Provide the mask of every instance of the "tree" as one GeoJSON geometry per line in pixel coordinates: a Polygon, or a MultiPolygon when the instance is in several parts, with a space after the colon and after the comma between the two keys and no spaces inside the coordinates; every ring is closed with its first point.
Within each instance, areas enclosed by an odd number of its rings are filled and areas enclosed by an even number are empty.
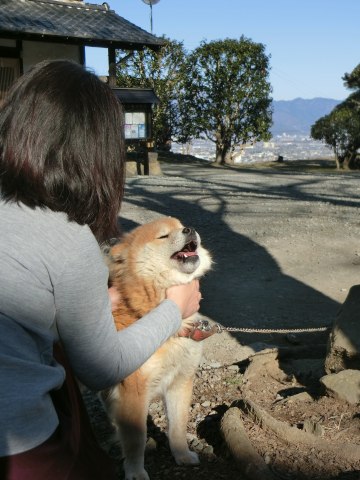
{"type": "Polygon", "coordinates": [[[178,131],[180,122],[179,117],[179,112],[177,106],[178,91],[180,83],[181,67],[184,62],[186,54],[183,43],[171,40],[163,37],[165,43],[158,53],[146,48],[143,50],[127,56],[122,61],[119,53],[117,72],[117,82],[120,87],[133,87],[152,88],[159,98],[160,103],[154,107],[153,118],[153,134],[156,146],[160,148],[168,145],[173,136],[178,135],[178,131]]]}
{"type": "Polygon", "coordinates": [[[271,87],[268,81],[269,67],[269,58],[264,54],[265,46],[242,36],[239,40],[228,39],[220,41],[204,42],[189,55],[184,66],[183,84],[179,96],[179,110],[183,121],[181,130],[183,139],[193,137],[206,138],[215,143],[216,147],[216,162],[222,164],[231,161],[232,155],[236,147],[242,147],[260,140],[267,140],[272,136],[269,131],[272,121],[271,100],[270,95],[271,87]]]}
{"type": "Polygon", "coordinates": [[[358,64],[353,70],[349,75],[349,73],[345,73],[344,78],[343,76],[344,83],[349,89],[353,89],[360,90],[360,64],[358,64]]]}
{"type": "Polygon", "coordinates": [[[337,168],[356,168],[357,156],[358,149],[360,148],[360,63],[350,74],[346,73],[343,78],[345,86],[354,91],[346,100],[338,105],[327,115],[318,119],[311,128],[311,137],[317,140],[321,140],[332,148],[334,152],[337,168]]]}
{"type": "Polygon", "coordinates": [[[335,156],[336,164],[337,168],[352,168],[355,166],[357,151],[360,146],[360,116],[353,113],[354,109],[344,102],[333,109],[331,113],[319,119],[311,128],[311,135],[314,139],[323,141],[333,149],[335,156]]]}

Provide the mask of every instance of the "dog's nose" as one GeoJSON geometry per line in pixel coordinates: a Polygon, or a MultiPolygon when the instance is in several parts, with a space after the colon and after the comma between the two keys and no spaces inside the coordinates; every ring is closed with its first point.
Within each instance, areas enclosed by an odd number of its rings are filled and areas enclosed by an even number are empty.
{"type": "Polygon", "coordinates": [[[184,229],[182,231],[183,234],[190,235],[194,235],[195,233],[195,229],[191,227],[184,227],[184,229]]]}

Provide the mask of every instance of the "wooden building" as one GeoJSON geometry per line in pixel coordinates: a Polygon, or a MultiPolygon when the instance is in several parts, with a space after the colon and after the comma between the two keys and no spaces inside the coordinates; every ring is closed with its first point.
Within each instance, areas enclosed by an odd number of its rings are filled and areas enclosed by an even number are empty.
{"type": "MultiPolygon", "coordinates": [[[[111,87],[116,87],[115,73],[116,65],[116,50],[124,51],[124,57],[134,51],[143,49],[145,46],[155,50],[159,49],[163,43],[160,39],[131,23],[110,9],[107,3],[100,5],[86,3],[82,0],[0,0],[0,100],[14,81],[34,64],[46,59],[69,59],[86,66],[85,47],[99,47],[106,48],[108,52],[109,68],[108,81],[111,87]]],[[[141,107],[147,119],[147,124],[142,131],[139,127],[138,132],[146,134],[143,139],[148,140],[151,133],[151,117],[147,116],[151,108],[151,103],[145,102],[156,102],[156,96],[152,95],[147,91],[139,94],[143,101],[141,107]]],[[[125,105],[135,105],[132,101],[134,92],[129,91],[126,99],[126,88],[122,94],[116,89],[119,98],[125,105]]]]}

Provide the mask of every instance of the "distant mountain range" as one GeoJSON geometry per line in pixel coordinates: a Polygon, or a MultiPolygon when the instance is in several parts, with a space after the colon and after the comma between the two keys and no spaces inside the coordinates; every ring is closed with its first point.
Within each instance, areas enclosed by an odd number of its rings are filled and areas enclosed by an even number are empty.
{"type": "Polygon", "coordinates": [[[295,135],[310,135],[311,126],[321,117],[328,114],[338,104],[342,101],[325,98],[321,98],[307,99],[297,98],[289,101],[273,101],[273,124],[271,131],[273,135],[280,135],[283,133],[295,135]]]}

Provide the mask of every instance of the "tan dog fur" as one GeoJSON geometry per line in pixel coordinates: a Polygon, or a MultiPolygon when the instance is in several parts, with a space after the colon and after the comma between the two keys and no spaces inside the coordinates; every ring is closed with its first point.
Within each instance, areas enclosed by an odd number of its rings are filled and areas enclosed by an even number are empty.
{"type": "MultiPolygon", "coordinates": [[[[162,397],[165,404],[168,421],[168,434],[171,451],[178,464],[195,464],[199,462],[197,454],[189,450],[186,438],[186,431],[193,384],[193,379],[201,358],[202,350],[201,342],[196,342],[188,338],[175,335],[165,342],[145,364],[104,396],[104,401],[111,419],[116,424],[123,450],[125,475],[126,480],[148,480],[148,475],[144,468],[144,454],[146,439],[146,426],[149,403],[155,397],[162,397]]],[[[159,304],[165,297],[165,290],[173,285],[186,283],[203,275],[211,266],[210,254],[201,246],[200,236],[192,229],[192,236],[196,235],[196,253],[190,253],[191,259],[171,258],[175,253],[182,249],[186,242],[188,228],[184,227],[178,219],[167,217],[139,227],[123,237],[122,241],[110,250],[110,279],[120,295],[120,304],[114,315],[117,330],[125,328],[143,316],[159,304]]],[[[191,325],[195,320],[196,315],[183,321],[182,328],[191,325]]]]}

